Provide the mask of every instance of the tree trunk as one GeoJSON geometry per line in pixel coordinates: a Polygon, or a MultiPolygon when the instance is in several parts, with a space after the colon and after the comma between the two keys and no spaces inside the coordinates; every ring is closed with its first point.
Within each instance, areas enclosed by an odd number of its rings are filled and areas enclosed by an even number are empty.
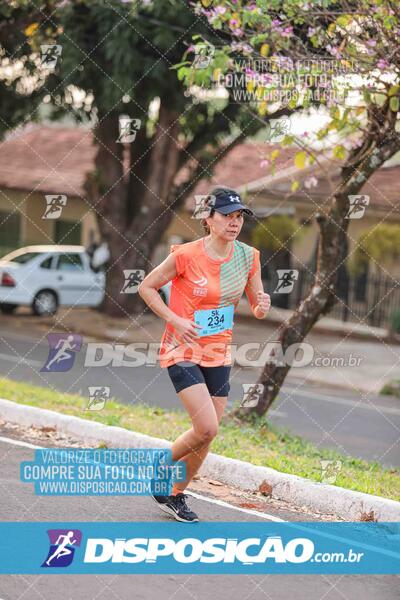
{"type": "MultiPolygon", "coordinates": [[[[154,250],[161,240],[166,228],[174,215],[173,208],[168,200],[178,168],[179,157],[181,149],[177,142],[179,131],[178,114],[161,106],[158,124],[155,137],[152,143],[151,157],[147,169],[148,175],[143,196],[139,202],[141,207],[129,225],[127,236],[131,244],[132,254],[132,268],[141,268],[147,273],[156,266],[151,259],[154,250]]],[[[139,295],[136,294],[132,296],[128,312],[140,313],[145,309],[145,305],[139,295]]]]}
{"type": "Polygon", "coordinates": [[[95,172],[88,176],[86,187],[92,206],[95,211],[102,239],[108,243],[110,257],[106,270],[106,291],[101,310],[112,316],[128,316],[133,313],[140,313],[146,308],[137,293],[123,293],[125,278],[124,270],[141,270],[148,273],[154,266],[150,260],[154,249],[161,239],[166,227],[174,214],[172,204],[180,204],[169,198],[177,170],[179,155],[182,150],[176,141],[178,136],[178,114],[161,107],[157,129],[150,148],[142,130],[132,144],[141,144],[139,155],[138,148],[129,148],[131,162],[129,177],[124,173],[123,160],[124,145],[117,142],[119,134],[119,115],[110,116],[100,121],[93,133],[99,149],[95,159],[95,172]]]}
{"type": "MultiPolygon", "coordinates": [[[[293,344],[301,343],[305,338],[317,320],[331,310],[337,299],[335,295],[335,287],[339,265],[346,259],[347,237],[347,229],[349,221],[346,217],[349,206],[348,196],[357,194],[364,185],[369,176],[395,153],[400,149],[399,138],[393,138],[385,147],[375,140],[372,161],[371,152],[356,164],[350,161],[352,167],[342,168],[342,185],[339,191],[334,195],[332,205],[327,215],[320,215],[318,219],[320,230],[317,263],[317,270],[314,283],[308,295],[293,314],[289,321],[279,327],[279,340],[283,353],[293,344]],[[360,175],[364,176],[360,182],[360,175]]],[[[291,366],[278,359],[273,359],[266,363],[257,382],[264,385],[264,391],[256,406],[251,408],[239,408],[233,411],[235,416],[245,420],[250,414],[264,415],[272,404],[280,389],[291,366]]]]}
{"type": "Polygon", "coordinates": [[[125,280],[123,269],[130,268],[132,253],[132,247],[127,235],[127,217],[128,211],[126,178],[124,176],[123,159],[124,145],[118,142],[119,132],[119,115],[111,115],[100,120],[94,131],[95,140],[98,150],[95,160],[95,171],[91,176],[89,180],[91,203],[95,211],[102,240],[107,242],[110,253],[110,258],[106,268],[106,291],[101,310],[111,315],[128,315],[127,306],[130,294],[120,294],[125,280]]]}

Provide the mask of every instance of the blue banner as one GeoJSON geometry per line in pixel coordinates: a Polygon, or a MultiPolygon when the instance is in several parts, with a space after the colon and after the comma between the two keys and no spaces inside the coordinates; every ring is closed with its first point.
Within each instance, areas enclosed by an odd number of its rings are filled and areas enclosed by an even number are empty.
{"type": "Polygon", "coordinates": [[[258,522],[200,522],[191,524],[155,522],[62,522],[0,522],[0,573],[5,574],[199,574],[340,574],[400,574],[400,523],[318,523],[312,522],[274,523],[258,522]]]}
{"type": "Polygon", "coordinates": [[[84,449],[56,448],[57,449],[36,449],[34,461],[21,461],[20,472],[21,481],[25,483],[33,483],[35,494],[51,496],[91,495],[148,495],[152,493],[159,495],[170,495],[173,483],[186,480],[186,463],[182,461],[172,461],[171,449],[116,448],[108,449],[84,449]]]}

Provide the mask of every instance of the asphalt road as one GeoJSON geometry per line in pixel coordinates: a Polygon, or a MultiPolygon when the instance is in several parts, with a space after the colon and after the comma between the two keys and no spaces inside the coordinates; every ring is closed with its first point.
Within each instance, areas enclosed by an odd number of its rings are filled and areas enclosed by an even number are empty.
{"type": "MultiPolygon", "coordinates": [[[[394,600],[398,599],[399,575],[231,575],[179,575],[173,574],[157,575],[41,575],[0,575],[0,600],[49,600],[55,598],[66,600],[138,599],[181,600],[193,599],[212,600],[226,596],[233,600],[262,600],[291,598],[295,600],[331,600],[357,598],[361,597],[365,600],[394,600]]],[[[0,521],[16,521],[101,522],[105,521],[124,522],[160,522],[172,519],[160,511],[150,498],[145,496],[131,497],[47,497],[35,496],[32,485],[20,482],[19,470],[21,460],[33,460],[34,448],[22,445],[31,443],[29,436],[20,436],[0,427],[0,487],[2,500],[0,504],[0,521]]],[[[213,496],[194,492],[192,487],[188,503],[203,521],[243,522],[248,521],[311,521],[322,520],[308,515],[271,505],[265,499],[265,507],[254,511],[216,500],[213,496]]],[[[35,440],[35,447],[45,445],[35,440]]]]}
{"type": "MultiPolygon", "coordinates": [[[[270,422],[312,441],[322,447],[329,447],[353,456],[377,461],[386,466],[395,467],[400,466],[400,402],[395,398],[366,395],[336,389],[305,385],[303,380],[288,379],[268,417],[270,422]]],[[[27,382],[57,390],[80,394],[89,398],[89,386],[109,386],[111,395],[123,403],[142,402],[165,408],[181,408],[180,400],[175,393],[166,371],[154,365],[138,367],[114,366],[110,364],[100,367],[85,367],[86,343],[77,354],[72,368],[66,372],[40,372],[46,362],[49,347],[44,333],[33,331],[22,333],[3,328],[0,337],[0,375],[16,380],[27,382]]],[[[233,367],[231,375],[230,402],[241,400],[243,395],[242,383],[256,383],[258,371],[254,369],[233,367]]]]}

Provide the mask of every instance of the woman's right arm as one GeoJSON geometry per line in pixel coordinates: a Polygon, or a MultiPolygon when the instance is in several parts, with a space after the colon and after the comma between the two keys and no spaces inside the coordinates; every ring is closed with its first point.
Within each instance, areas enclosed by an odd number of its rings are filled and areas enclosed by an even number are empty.
{"type": "Polygon", "coordinates": [[[143,300],[153,311],[156,314],[172,325],[177,332],[181,335],[185,342],[192,342],[197,338],[196,328],[202,328],[192,321],[179,316],[166,305],[158,292],[159,288],[166,284],[177,276],[176,267],[176,257],[172,251],[171,254],[159,265],[152,270],[144,279],[139,286],[138,291],[143,300]]]}

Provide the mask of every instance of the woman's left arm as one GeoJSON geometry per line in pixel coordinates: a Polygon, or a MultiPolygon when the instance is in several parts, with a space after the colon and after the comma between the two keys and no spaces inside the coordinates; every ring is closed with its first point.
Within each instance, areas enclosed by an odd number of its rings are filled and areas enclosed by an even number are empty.
{"type": "Polygon", "coordinates": [[[254,316],[259,319],[264,319],[269,310],[271,303],[270,296],[264,292],[261,276],[261,271],[257,270],[248,280],[245,291],[254,316]]]}

